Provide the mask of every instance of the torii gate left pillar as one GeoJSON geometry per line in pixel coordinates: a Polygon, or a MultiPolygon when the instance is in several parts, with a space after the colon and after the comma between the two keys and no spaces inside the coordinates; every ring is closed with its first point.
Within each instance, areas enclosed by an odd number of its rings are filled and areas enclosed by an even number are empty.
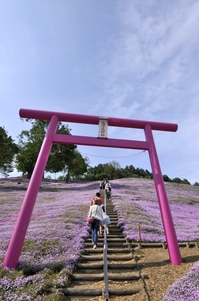
{"type": "Polygon", "coordinates": [[[95,146],[121,148],[148,150],[152,168],[157,195],[168,248],[171,263],[175,265],[180,265],[182,261],[168,201],[161,172],[154,141],[153,142],[152,130],[175,131],[177,130],[177,125],[165,123],[156,122],[114,118],[107,118],[109,126],[135,128],[144,129],[146,138],[146,141],[138,141],[115,139],[108,139],[78,136],[56,134],[56,131],[59,121],[72,122],[90,124],[98,124],[100,116],[95,116],[54,112],[36,110],[20,109],[20,117],[27,118],[45,120],[50,120],[49,126],[46,134],[31,178],[29,184],[17,221],[3,264],[3,266],[11,269],[16,267],[19,259],[35,202],[45,168],[51,149],[52,143],[90,145],[95,146]]]}

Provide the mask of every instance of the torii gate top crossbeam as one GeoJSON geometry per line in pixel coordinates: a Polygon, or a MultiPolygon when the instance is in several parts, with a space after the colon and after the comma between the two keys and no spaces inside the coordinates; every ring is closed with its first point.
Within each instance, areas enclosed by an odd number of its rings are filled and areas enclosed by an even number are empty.
{"type": "MultiPolygon", "coordinates": [[[[52,116],[57,116],[60,122],[70,122],[88,124],[98,125],[99,123],[99,119],[104,117],[98,116],[80,114],[66,113],[60,112],[46,111],[27,109],[23,109],[23,108],[19,110],[19,114],[21,118],[26,118],[44,120],[51,120],[52,116]]],[[[154,130],[165,131],[176,132],[178,128],[178,124],[168,123],[148,121],[137,120],[127,119],[112,117],[107,117],[109,126],[122,127],[131,128],[144,129],[146,125],[150,125],[151,129],[154,130]]]]}

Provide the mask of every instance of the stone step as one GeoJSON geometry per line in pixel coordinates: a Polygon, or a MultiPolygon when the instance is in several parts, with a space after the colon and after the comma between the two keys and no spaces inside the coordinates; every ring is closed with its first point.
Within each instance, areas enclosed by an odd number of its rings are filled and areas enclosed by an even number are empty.
{"type": "MultiPolygon", "coordinates": [[[[118,240],[114,241],[110,240],[111,241],[104,242],[104,240],[100,239],[99,239],[97,244],[97,248],[95,249],[98,249],[103,248],[103,250],[105,245],[108,247],[105,249],[109,250],[115,247],[125,248],[129,248],[130,251],[130,248],[134,248],[133,247],[129,247],[131,246],[124,240],[118,240]]],[[[86,250],[88,248],[93,248],[93,242],[90,240],[85,243],[86,250]]]]}
{"type": "MultiPolygon", "coordinates": [[[[126,255],[120,255],[122,254],[116,255],[109,255],[108,253],[107,258],[109,260],[116,261],[120,261],[124,260],[125,261],[134,259],[132,258],[134,257],[130,254],[126,255]]],[[[101,255],[82,255],[82,260],[85,261],[103,261],[103,254],[101,255]]]]}
{"type": "MultiPolygon", "coordinates": [[[[118,263],[108,263],[108,268],[111,269],[116,269],[121,270],[126,269],[124,270],[133,269],[137,269],[137,264],[135,263],[118,263]]],[[[103,263],[95,263],[91,262],[93,263],[77,263],[76,265],[78,269],[102,269],[102,271],[104,266],[103,263]]]]}
{"type": "MultiPolygon", "coordinates": [[[[127,240],[123,237],[110,237],[108,234],[107,236],[107,240],[108,244],[110,242],[121,242],[125,243],[126,241],[127,240]]],[[[101,234],[98,238],[98,242],[101,242],[101,244],[104,240],[104,238],[101,234]]],[[[92,238],[91,237],[86,239],[86,243],[91,242],[92,242],[92,238]]]]}
{"type": "MultiPolygon", "coordinates": [[[[103,289],[101,288],[95,288],[89,289],[91,288],[81,289],[77,290],[76,288],[60,288],[57,293],[59,294],[63,294],[66,296],[81,297],[81,301],[84,297],[86,301],[89,298],[93,298],[99,296],[103,296],[103,289]]],[[[123,296],[136,294],[138,293],[144,288],[143,285],[139,285],[141,286],[135,286],[131,288],[126,288],[122,287],[118,288],[109,288],[108,290],[109,296],[123,296]]],[[[70,300],[72,300],[71,297],[70,300]]]]}
{"type": "MultiPolygon", "coordinates": [[[[121,232],[117,233],[112,233],[114,232],[107,234],[107,238],[110,238],[108,239],[113,238],[125,238],[125,237],[121,232]]],[[[104,234],[101,235],[103,236],[99,235],[101,236],[99,237],[104,237],[104,234]]]]}
{"type": "Polygon", "coordinates": [[[106,211],[106,214],[110,216],[112,218],[118,218],[118,217],[117,213],[112,212],[108,211],[106,211]]]}
{"type": "MultiPolygon", "coordinates": [[[[148,277],[149,276],[145,274],[141,275],[141,273],[139,272],[130,272],[126,273],[109,273],[108,278],[110,280],[120,281],[133,280],[138,280],[142,277],[142,278],[147,279],[148,277]]],[[[71,276],[71,277],[73,280],[80,281],[100,281],[104,279],[104,273],[90,273],[86,275],[85,273],[76,273],[71,276]]]]}
{"type": "MultiPolygon", "coordinates": [[[[117,253],[122,254],[120,253],[129,254],[129,248],[110,248],[112,249],[108,249],[107,252],[109,254],[117,253]]],[[[85,253],[85,255],[92,254],[90,255],[95,254],[103,254],[104,249],[102,248],[92,249],[94,248],[88,248],[90,249],[86,249],[84,253],[83,252],[83,256],[85,253]]]]}

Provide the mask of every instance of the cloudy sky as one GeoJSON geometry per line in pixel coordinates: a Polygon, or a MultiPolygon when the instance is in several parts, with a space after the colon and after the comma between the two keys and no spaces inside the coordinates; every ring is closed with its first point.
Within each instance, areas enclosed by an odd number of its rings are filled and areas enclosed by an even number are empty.
{"type": "MultiPolygon", "coordinates": [[[[159,0],[132,0],[109,0],[105,1],[93,0],[82,1],[78,0],[36,0],[32,1],[22,0],[0,0],[0,123],[17,144],[19,135],[23,129],[29,129],[30,124],[20,119],[18,109],[22,108],[112,117],[175,123],[179,124],[177,132],[167,132],[157,131],[153,132],[162,172],[172,179],[176,177],[189,180],[193,184],[199,181],[199,38],[199,0],[159,0]]],[[[131,150],[81,146],[77,149],[85,156],[89,157],[91,166],[116,161],[123,167],[128,165],[151,170],[148,153],[141,150],[131,150]]],[[[145,140],[143,130],[138,130],[108,127],[108,137],[137,140],[145,140]]],[[[97,137],[99,127],[70,123],[71,134],[97,137]]]]}

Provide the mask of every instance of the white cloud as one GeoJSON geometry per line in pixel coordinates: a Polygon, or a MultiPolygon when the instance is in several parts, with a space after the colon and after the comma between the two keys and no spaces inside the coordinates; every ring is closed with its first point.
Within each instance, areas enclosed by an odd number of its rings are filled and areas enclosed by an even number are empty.
{"type": "MultiPolygon", "coordinates": [[[[120,104],[130,95],[136,93],[138,88],[145,90],[145,85],[150,86],[151,96],[148,100],[148,94],[144,95],[144,103],[150,102],[152,106],[151,97],[156,97],[165,92],[169,87],[173,87],[183,81],[183,77],[186,76],[185,72],[192,59],[191,54],[194,49],[190,48],[190,44],[195,47],[198,40],[197,35],[197,19],[199,12],[197,8],[198,4],[194,6],[187,5],[186,7],[176,7],[171,6],[169,11],[165,14],[164,9],[157,14],[155,9],[152,15],[147,16],[144,8],[146,3],[142,3],[139,8],[142,13],[138,12],[134,5],[126,7],[126,12],[121,17],[124,27],[118,36],[110,52],[110,62],[104,66],[104,70],[105,80],[104,79],[105,90],[108,90],[108,97],[116,93],[121,95],[120,104]]],[[[139,92],[137,96],[139,99],[139,92]]]]}

